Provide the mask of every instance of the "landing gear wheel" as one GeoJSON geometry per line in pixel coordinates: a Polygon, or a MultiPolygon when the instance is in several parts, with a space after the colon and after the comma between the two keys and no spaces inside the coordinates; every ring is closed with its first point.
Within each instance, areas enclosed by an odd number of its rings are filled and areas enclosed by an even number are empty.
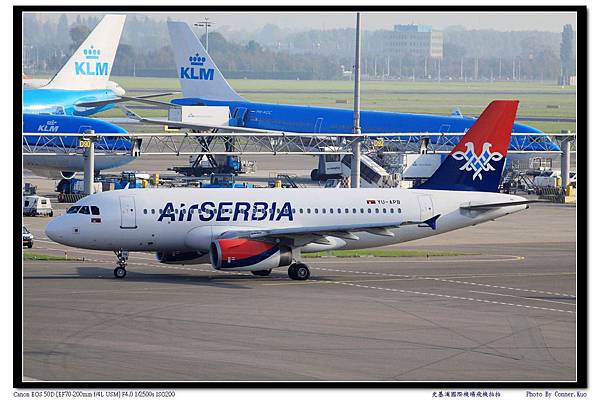
{"type": "Polygon", "coordinates": [[[252,271],[251,272],[252,274],[256,276],[266,276],[270,275],[271,271],[271,269],[266,270],[252,271]]]}
{"type": "Polygon", "coordinates": [[[127,272],[126,270],[128,257],[129,252],[127,251],[119,250],[121,251],[115,251],[115,255],[118,257],[117,266],[113,272],[115,277],[121,279],[125,277],[127,272]]]}
{"type": "Polygon", "coordinates": [[[293,264],[289,267],[288,272],[288,276],[293,280],[307,280],[310,276],[310,271],[307,265],[302,263],[296,263],[298,264],[293,264]]]}
{"type": "Polygon", "coordinates": [[[125,277],[127,272],[125,268],[118,266],[120,267],[116,267],[113,272],[115,277],[121,279],[125,277]]]}

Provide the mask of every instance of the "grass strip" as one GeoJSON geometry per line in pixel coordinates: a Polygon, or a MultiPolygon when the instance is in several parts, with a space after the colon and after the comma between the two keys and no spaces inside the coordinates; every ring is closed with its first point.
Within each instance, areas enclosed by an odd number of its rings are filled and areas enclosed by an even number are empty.
{"type": "Polygon", "coordinates": [[[84,261],[80,258],[76,258],[60,256],[44,254],[35,253],[27,252],[23,252],[23,261],[33,261],[31,260],[39,261],[84,261]]]}

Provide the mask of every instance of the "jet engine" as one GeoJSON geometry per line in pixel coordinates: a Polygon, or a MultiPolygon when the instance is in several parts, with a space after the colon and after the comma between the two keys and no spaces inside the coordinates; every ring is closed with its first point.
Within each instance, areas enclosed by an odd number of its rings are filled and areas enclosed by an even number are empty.
{"type": "Polygon", "coordinates": [[[211,242],[209,251],[211,263],[215,269],[253,271],[269,270],[273,268],[290,265],[292,262],[292,251],[289,247],[278,244],[246,239],[224,239],[211,242]]]}
{"type": "Polygon", "coordinates": [[[157,252],[156,255],[157,260],[161,263],[168,264],[178,264],[182,265],[189,264],[199,264],[208,263],[207,254],[208,253],[202,252],[190,251],[192,252],[157,252]]]}
{"type": "Polygon", "coordinates": [[[60,174],[62,178],[70,180],[71,179],[76,175],[76,172],[70,171],[60,171],[60,174]]]}

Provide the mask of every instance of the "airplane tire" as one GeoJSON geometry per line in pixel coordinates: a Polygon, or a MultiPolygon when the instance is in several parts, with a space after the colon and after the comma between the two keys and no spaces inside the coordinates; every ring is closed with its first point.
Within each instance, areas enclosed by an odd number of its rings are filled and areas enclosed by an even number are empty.
{"type": "Polygon", "coordinates": [[[306,265],[302,263],[296,263],[298,264],[293,264],[289,267],[288,272],[289,277],[293,280],[307,280],[310,276],[310,271],[307,265],[306,265]]]}
{"type": "Polygon", "coordinates": [[[252,271],[251,272],[252,274],[256,276],[266,276],[270,275],[271,271],[271,269],[266,270],[252,271]]]}
{"type": "Polygon", "coordinates": [[[121,267],[116,267],[113,272],[115,277],[121,279],[125,277],[127,272],[125,268],[121,267]]]}
{"type": "Polygon", "coordinates": [[[311,172],[310,176],[312,181],[319,181],[320,179],[321,178],[317,169],[313,169],[311,172]]]}

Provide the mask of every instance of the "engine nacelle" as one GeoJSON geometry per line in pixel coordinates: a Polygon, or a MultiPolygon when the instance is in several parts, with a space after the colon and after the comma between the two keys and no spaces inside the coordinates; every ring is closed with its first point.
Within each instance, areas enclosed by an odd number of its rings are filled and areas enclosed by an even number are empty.
{"type": "Polygon", "coordinates": [[[225,239],[212,242],[210,248],[210,256],[211,264],[215,269],[253,271],[266,270],[292,264],[292,253],[291,248],[277,244],[254,240],[244,239],[225,239]]]}
{"type": "Polygon", "coordinates": [[[156,255],[157,260],[161,263],[168,264],[178,264],[182,265],[191,264],[199,264],[208,263],[207,253],[193,251],[189,252],[157,252],[156,255]]]}
{"type": "Polygon", "coordinates": [[[60,171],[60,174],[62,178],[69,180],[73,178],[76,174],[76,172],[70,171],[60,171]]]}

